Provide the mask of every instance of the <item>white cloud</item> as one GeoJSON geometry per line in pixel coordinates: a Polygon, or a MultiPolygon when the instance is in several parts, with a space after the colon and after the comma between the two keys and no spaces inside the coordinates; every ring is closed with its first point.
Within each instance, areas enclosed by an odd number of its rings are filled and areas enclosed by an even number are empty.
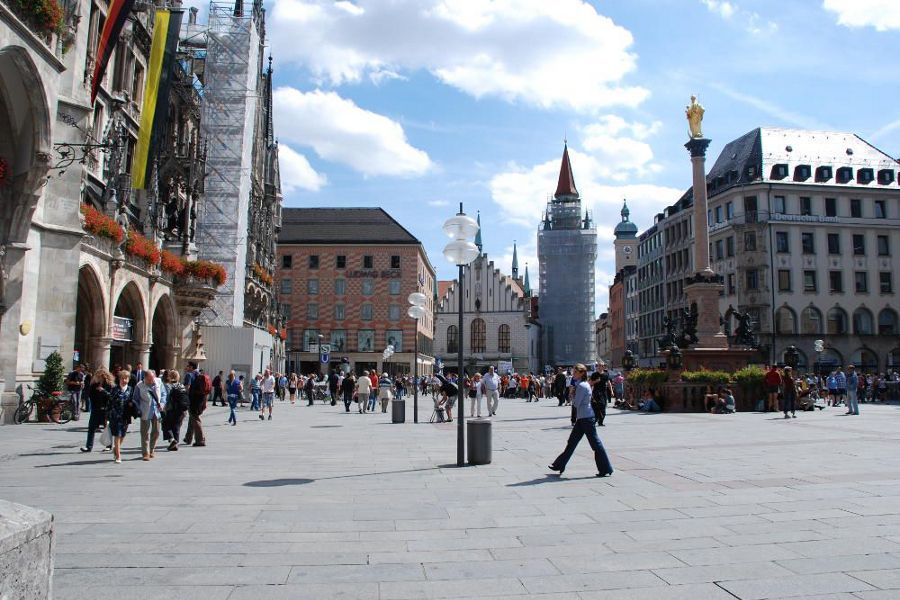
{"type": "Polygon", "coordinates": [[[778,26],[776,22],[766,20],[757,13],[749,10],[742,9],[735,3],[724,0],[699,0],[710,11],[719,16],[723,19],[740,25],[748,32],[754,35],[771,34],[777,32],[778,26]]]}
{"type": "Polygon", "coordinates": [[[838,24],[853,28],[858,27],[873,27],[878,31],[886,31],[894,29],[900,29],[900,4],[895,0],[824,0],[823,6],[826,10],[837,14],[837,20],[838,24]]]}
{"type": "Polygon", "coordinates": [[[719,14],[722,18],[729,19],[736,13],[736,7],[730,2],[718,0],[701,0],[702,3],[712,12],[719,14]]]}
{"type": "Polygon", "coordinates": [[[428,205],[432,207],[444,207],[449,205],[449,201],[441,199],[436,199],[438,200],[431,200],[427,202],[428,205]]]}
{"type": "Polygon", "coordinates": [[[584,127],[581,131],[583,145],[603,167],[603,177],[619,181],[628,180],[641,173],[649,173],[658,171],[659,167],[652,163],[653,153],[651,146],[644,140],[658,132],[662,125],[658,120],[648,125],[636,122],[630,123],[615,115],[606,115],[595,122],[584,127]]]}
{"type": "Polygon", "coordinates": [[[407,176],[424,174],[433,166],[427,153],[410,145],[400,124],[382,115],[362,109],[353,102],[334,93],[319,90],[304,92],[288,86],[275,89],[274,99],[278,135],[294,144],[311,147],[323,159],[347,165],[366,176],[383,175],[407,176]]]}
{"type": "Polygon", "coordinates": [[[315,171],[306,158],[287,145],[282,143],[278,147],[279,161],[279,169],[281,180],[281,185],[283,193],[289,193],[299,189],[310,191],[317,191],[327,183],[327,178],[315,171]]]}
{"type": "Polygon", "coordinates": [[[600,14],[586,0],[467,0],[365,0],[334,2],[327,0],[276,0],[269,23],[272,44],[279,48],[279,58],[308,67],[319,82],[335,85],[360,81],[374,73],[398,75],[424,69],[443,82],[477,98],[492,97],[549,108],[562,106],[579,110],[592,110],[613,105],[637,105],[650,94],[645,88],[624,84],[623,79],[636,68],[636,55],[630,51],[633,42],[632,33],[600,14]]]}

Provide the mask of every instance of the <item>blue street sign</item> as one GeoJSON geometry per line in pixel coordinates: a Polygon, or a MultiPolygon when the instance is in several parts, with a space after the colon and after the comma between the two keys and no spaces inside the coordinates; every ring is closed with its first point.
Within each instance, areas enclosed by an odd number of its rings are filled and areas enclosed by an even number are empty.
{"type": "Polygon", "coordinates": [[[326,364],[328,364],[330,360],[330,355],[327,353],[323,353],[321,354],[320,355],[320,359],[321,363],[326,364]]]}

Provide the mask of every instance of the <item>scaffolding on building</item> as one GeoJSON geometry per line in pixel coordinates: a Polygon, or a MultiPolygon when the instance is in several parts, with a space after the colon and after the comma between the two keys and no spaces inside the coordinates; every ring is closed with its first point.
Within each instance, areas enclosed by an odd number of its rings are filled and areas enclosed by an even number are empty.
{"type": "Polygon", "coordinates": [[[580,197],[567,195],[558,197],[548,203],[544,219],[538,232],[540,303],[540,319],[544,330],[545,358],[550,365],[570,365],[580,362],[589,364],[596,360],[594,329],[595,301],[595,267],[597,256],[597,234],[591,214],[586,211],[582,213],[580,197]]]}

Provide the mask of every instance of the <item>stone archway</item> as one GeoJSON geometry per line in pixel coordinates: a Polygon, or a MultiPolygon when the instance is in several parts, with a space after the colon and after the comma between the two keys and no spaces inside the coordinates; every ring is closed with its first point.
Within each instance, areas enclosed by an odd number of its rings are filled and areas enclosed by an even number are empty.
{"type": "Polygon", "coordinates": [[[92,267],[86,265],[81,267],[79,271],[75,323],[74,350],[78,352],[80,361],[93,367],[104,366],[107,359],[103,354],[102,349],[103,340],[107,335],[108,328],[106,321],[107,312],[104,292],[97,273],[92,267]]]}
{"type": "Polygon", "coordinates": [[[137,362],[147,363],[146,352],[148,348],[146,337],[146,315],[144,299],[136,283],[132,281],[125,285],[119,294],[115,304],[110,366],[130,364],[134,367],[137,362]],[[127,319],[131,326],[127,331],[121,326],[126,323],[120,319],[127,319]]]}
{"type": "Polygon", "coordinates": [[[151,344],[148,368],[153,369],[158,372],[163,369],[171,369],[176,367],[175,353],[177,333],[177,322],[171,297],[165,293],[156,303],[151,322],[151,344]]]}

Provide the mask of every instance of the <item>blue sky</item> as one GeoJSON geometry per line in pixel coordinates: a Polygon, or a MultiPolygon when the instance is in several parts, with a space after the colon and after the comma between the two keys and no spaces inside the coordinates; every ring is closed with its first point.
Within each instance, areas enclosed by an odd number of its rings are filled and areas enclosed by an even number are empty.
{"type": "Polygon", "coordinates": [[[675,200],[691,182],[684,107],[693,92],[707,109],[703,133],[712,139],[710,163],[726,142],[760,125],[854,131],[895,157],[900,155],[900,106],[897,102],[900,6],[897,0],[621,0],[614,2],[571,0],[277,0],[268,4],[268,28],[276,72],[276,132],[280,140],[285,206],[382,206],[423,241],[440,278],[452,278],[456,269],[443,258],[441,225],[463,201],[468,214],[481,213],[485,251],[508,273],[513,240],[518,242],[521,268],[527,260],[536,287],[536,230],[543,206],[554,189],[564,138],[568,138],[576,184],[599,226],[600,256],[597,265],[598,310],[606,310],[606,289],[614,274],[611,235],[624,197],[629,201],[633,220],[643,231],[654,214],[675,200]]]}

